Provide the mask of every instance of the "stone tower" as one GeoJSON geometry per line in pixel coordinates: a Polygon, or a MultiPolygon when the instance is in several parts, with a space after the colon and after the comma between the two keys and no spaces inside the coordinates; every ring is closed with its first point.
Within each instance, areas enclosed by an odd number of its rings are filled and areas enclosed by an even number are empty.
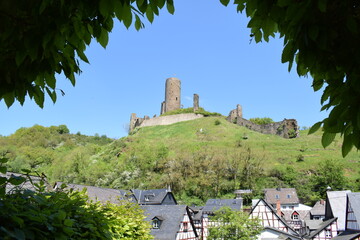
{"type": "Polygon", "coordinates": [[[161,114],[162,114],[169,111],[180,109],[181,103],[180,94],[181,96],[181,81],[178,79],[173,77],[171,78],[166,79],[165,90],[165,100],[162,104],[161,109],[161,114]]]}

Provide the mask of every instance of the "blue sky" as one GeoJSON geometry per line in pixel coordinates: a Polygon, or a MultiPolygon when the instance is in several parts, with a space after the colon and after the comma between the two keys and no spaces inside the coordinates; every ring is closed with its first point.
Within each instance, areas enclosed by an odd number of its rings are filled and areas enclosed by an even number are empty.
{"type": "Polygon", "coordinates": [[[250,31],[246,26],[248,21],[244,15],[236,12],[235,6],[223,7],[218,0],[175,0],[175,15],[168,14],[164,9],[152,24],[145,22],[146,27],[138,32],[132,28],[128,30],[119,23],[115,24],[108,46],[104,50],[95,40],[86,51],[90,64],[81,63],[83,73],[77,77],[77,83],[74,88],[62,75],[57,78],[57,87],[65,91],[64,98],[59,92],[56,104],[47,99],[44,109],[40,109],[34,102],[27,100],[23,107],[16,103],[9,109],[0,101],[0,135],[8,136],[21,127],[30,127],[36,124],[46,126],[66,124],[72,133],[80,132],[87,135],[99,134],[114,138],[119,138],[128,134],[125,128],[129,121],[131,112],[139,116],[159,114],[161,103],[164,99],[165,80],[169,77],[178,77],[182,82],[182,103],[184,107],[191,107],[193,92],[200,95],[200,105],[209,111],[218,112],[226,116],[238,103],[242,105],[244,118],[261,117],[269,117],[278,122],[286,118],[295,118],[300,126],[310,126],[325,117],[326,113],[320,111],[320,93],[314,93],[311,87],[311,78],[299,78],[295,71],[287,72],[287,64],[281,64],[282,39],[271,39],[269,43],[250,43],[250,31]]]}

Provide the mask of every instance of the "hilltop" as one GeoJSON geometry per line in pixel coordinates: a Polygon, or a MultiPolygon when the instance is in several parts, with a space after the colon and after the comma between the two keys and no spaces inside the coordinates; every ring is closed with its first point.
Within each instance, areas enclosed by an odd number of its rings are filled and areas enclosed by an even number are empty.
{"type": "Polygon", "coordinates": [[[189,204],[202,204],[207,198],[222,197],[233,197],[233,190],[241,188],[252,188],[255,196],[259,196],[265,187],[297,187],[300,198],[305,202],[310,203],[321,197],[328,184],[335,190],[345,188],[355,191],[359,189],[358,177],[360,155],[354,151],[345,158],[341,157],[341,139],[337,139],[325,150],[321,145],[321,132],[307,136],[307,130],[301,131],[299,138],[287,139],[274,135],[267,135],[256,132],[229,122],[223,116],[211,116],[164,126],[154,126],[135,129],[130,136],[115,140],[97,136],[93,137],[77,134],[61,133],[53,127],[47,128],[39,126],[20,130],[8,137],[0,137],[0,151],[8,156],[10,170],[18,171],[22,168],[31,168],[45,173],[50,180],[124,189],[135,188],[163,188],[170,185],[179,200],[189,204]]]}

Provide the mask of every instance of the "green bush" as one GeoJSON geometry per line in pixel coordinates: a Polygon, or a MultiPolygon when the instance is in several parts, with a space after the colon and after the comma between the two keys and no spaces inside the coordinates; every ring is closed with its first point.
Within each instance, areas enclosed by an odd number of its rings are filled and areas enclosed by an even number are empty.
{"type": "MultiPolygon", "coordinates": [[[[118,205],[108,203],[104,204],[91,202],[88,198],[85,190],[81,192],[62,189],[58,191],[49,192],[45,192],[45,186],[43,181],[33,184],[35,191],[24,190],[18,189],[9,193],[5,193],[6,185],[9,184],[18,185],[23,183],[25,179],[20,177],[13,177],[8,179],[5,177],[0,177],[1,184],[0,201],[0,239],[110,239],[152,239],[150,232],[150,225],[143,220],[144,216],[142,211],[139,207],[128,202],[118,205]]],[[[0,169],[1,173],[6,173],[6,168],[0,165],[0,169]]],[[[5,163],[6,159],[0,159],[1,163],[5,163]]]]}
{"type": "Polygon", "coordinates": [[[197,111],[193,111],[195,110],[193,108],[189,108],[179,109],[167,112],[162,114],[161,116],[175,115],[179,114],[188,113],[192,113],[201,114],[207,117],[208,116],[223,116],[219,113],[213,112],[209,112],[200,107],[197,111]]]}
{"type": "Polygon", "coordinates": [[[254,123],[259,125],[263,125],[267,124],[274,123],[274,122],[271,118],[265,117],[261,118],[251,118],[248,120],[254,123]]]}
{"type": "Polygon", "coordinates": [[[220,120],[216,119],[214,123],[216,125],[220,125],[221,124],[220,120]]]}

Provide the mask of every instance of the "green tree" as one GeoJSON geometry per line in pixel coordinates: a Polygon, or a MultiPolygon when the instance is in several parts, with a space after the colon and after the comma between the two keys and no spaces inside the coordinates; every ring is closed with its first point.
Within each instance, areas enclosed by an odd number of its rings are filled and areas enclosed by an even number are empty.
{"type": "Polygon", "coordinates": [[[250,219],[248,214],[241,211],[234,211],[227,207],[223,207],[216,211],[214,216],[212,216],[210,220],[214,222],[214,226],[209,228],[209,240],[223,239],[232,240],[236,240],[240,239],[247,240],[257,239],[257,235],[259,235],[263,229],[258,219],[250,219]]]}
{"type": "Polygon", "coordinates": [[[313,187],[313,191],[318,192],[323,199],[327,196],[326,195],[327,187],[331,187],[331,190],[343,190],[346,184],[346,180],[344,174],[344,169],[342,164],[334,160],[326,160],[322,162],[321,162],[316,174],[313,178],[314,183],[313,187]]]}
{"type": "MultiPolygon", "coordinates": [[[[245,12],[250,19],[248,26],[251,30],[251,36],[257,43],[263,40],[268,42],[270,37],[281,36],[284,40],[284,46],[281,61],[289,64],[289,72],[295,60],[298,76],[311,76],[313,80],[313,86],[314,91],[324,90],[321,98],[322,110],[330,111],[329,116],[311,127],[309,134],[323,127],[322,146],[327,147],[339,132],[343,137],[342,153],[345,157],[353,146],[360,150],[360,110],[359,105],[360,95],[360,49],[357,45],[360,41],[360,5],[358,1],[350,0],[319,0],[315,1],[311,0],[298,1],[290,0],[234,0],[238,11],[245,12]]],[[[228,5],[231,0],[220,0],[224,5],[228,5]]]]}
{"type": "MultiPolygon", "coordinates": [[[[93,38],[105,48],[108,43],[108,35],[111,31],[114,23],[113,19],[116,18],[128,28],[133,24],[138,31],[144,26],[142,20],[145,16],[151,23],[154,19],[154,15],[159,15],[159,11],[166,5],[168,12],[174,13],[173,0],[105,0],[49,1],[31,0],[27,1],[15,0],[13,1],[0,1],[0,77],[0,100],[4,99],[8,108],[16,100],[23,104],[27,95],[43,108],[45,92],[55,103],[57,96],[55,74],[64,74],[75,86],[75,74],[80,74],[79,60],[89,63],[85,53],[86,46],[90,45],[93,38]]],[[[63,94],[63,90],[58,90],[63,94]]]]}

